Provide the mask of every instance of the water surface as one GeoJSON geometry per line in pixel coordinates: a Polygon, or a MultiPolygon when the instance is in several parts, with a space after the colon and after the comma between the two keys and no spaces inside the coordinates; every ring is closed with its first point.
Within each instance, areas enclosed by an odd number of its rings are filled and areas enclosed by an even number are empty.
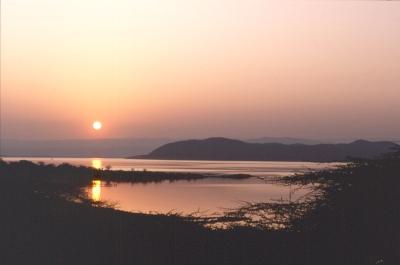
{"type": "Polygon", "coordinates": [[[245,202],[261,202],[281,200],[296,201],[311,191],[309,187],[288,186],[266,183],[262,178],[267,177],[283,176],[334,167],[342,164],[338,163],[283,162],[268,161],[262,162],[236,161],[192,161],[170,160],[150,160],[101,158],[44,158],[20,157],[18,158],[5,158],[6,161],[12,161],[27,160],[55,164],[68,163],[75,165],[91,166],[98,169],[105,168],[110,168],[114,170],[141,170],[171,172],[190,172],[220,174],[250,174],[256,176],[247,179],[208,178],[199,180],[164,181],[157,183],[119,183],[96,180],[89,186],[84,188],[85,194],[94,201],[103,201],[114,204],[118,208],[125,211],[150,213],[154,212],[163,213],[174,212],[188,214],[199,211],[210,215],[214,213],[221,213],[227,208],[237,208],[245,202]]]}
{"type": "Polygon", "coordinates": [[[34,157],[7,157],[3,160],[10,161],[29,160],[35,162],[40,162],[56,164],[67,163],[74,165],[92,166],[99,169],[104,168],[109,168],[113,170],[141,170],[171,172],[189,172],[206,173],[229,174],[235,174],[240,173],[258,176],[283,176],[331,167],[342,164],[340,163],[325,163],[303,162],[259,161],[207,161],[185,160],[158,160],[134,159],[112,158],[56,158],[34,157]]]}
{"type": "Polygon", "coordinates": [[[159,183],[108,183],[98,180],[94,180],[91,186],[87,187],[85,190],[88,197],[95,201],[105,201],[109,203],[115,203],[115,207],[123,211],[150,213],[152,212],[161,213],[166,213],[173,212],[186,214],[190,214],[194,212],[201,212],[205,215],[211,215],[215,213],[221,213],[227,208],[236,208],[240,206],[245,202],[290,201],[295,201],[310,192],[310,187],[287,186],[268,183],[258,178],[240,179],[242,180],[221,178],[205,178],[207,179],[194,180],[190,181],[184,180],[170,182],[166,181],[159,183]]]}

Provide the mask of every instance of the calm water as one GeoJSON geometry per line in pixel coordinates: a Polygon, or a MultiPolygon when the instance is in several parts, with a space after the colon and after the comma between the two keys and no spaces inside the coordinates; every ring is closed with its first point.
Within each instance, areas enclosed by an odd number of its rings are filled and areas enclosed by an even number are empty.
{"type": "Polygon", "coordinates": [[[144,184],[138,183],[108,183],[98,180],[94,180],[91,186],[85,189],[87,196],[95,201],[105,201],[111,203],[115,203],[116,208],[126,211],[148,213],[152,212],[163,213],[174,212],[188,214],[199,211],[206,215],[223,212],[225,208],[236,208],[245,202],[263,202],[275,200],[295,200],[300,198],[310,191],[309,187],[300,188],[293,186],[287,186],[272,184],[268,184],[261,180],[256,178],[252,178],[244,180],[238,180],[218,178],[208,178],[203,180],[153,183],[148,183],[144,184]]]}
{"type": "Polygon", "coordinates": [[[339,163],[322,163],[300,162],[283,162],[267,161],[263,162],[243,161],[197,161],[189,160],[185,161],[179,160],[150,160],[130,159],[108,158],[51,158],[29,157],[12,157],[3,159],[9,161],[29,160],[35,162],[40,162],[56,164],[67,163],[74,165],[78,165],[91,166],[98,169],[110,166],[112,170],[143,170],[169,172],[190,172],[207,173],[230,174],[234,174],[238,173],[249,174],[257,176],[282,176],[330,167],[341,164],[339,163]]]}
{"type": "Polygon", "coordinates": [[[202,210],[208,214],[222,212],[224,208],[233,208],[238,207],[244,202],[262,202],[274,200],[297,200],[309,192],[309,187],[300,188],[295,186],[284,186],[265,182],[259,177],[270,176],[281,176],[333,167],[341,164],[337,163],[282,162],[214,161],[184,161],[162,160],[140,160],[105,158],[100,159],[80,158],[35,158],[25,157],[23,158],[5,158],[6,161],[30,160],[31,161],[57,164],[65,163],[103,168],[109,166],[115,170],[140,170],[178,172],[197,172],[223,174],[240,173],[251,174],[258,177],[241,180],[218,178],[209,178],[192,181],[182,181],[140,184],[142,183],[106,183],[96,179],[90,186],[85,188],[86,195],[95,201],[104,201],[115,204],[117,208],[127,211],[148,213],[153,212],[166,213],[172,211],[187,214],[202,210]]]}

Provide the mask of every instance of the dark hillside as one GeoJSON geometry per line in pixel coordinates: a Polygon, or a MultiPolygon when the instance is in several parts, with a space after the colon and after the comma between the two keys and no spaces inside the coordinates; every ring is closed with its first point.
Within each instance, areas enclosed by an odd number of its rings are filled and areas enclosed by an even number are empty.
{"type": "Polygon", "coordinates": [[[320,162],[345,161],[352,157],[361,158],[374,158],[390,151],[399,145],[391,142],[372,142],[360,140],[347,144],[319,144],[315,145],[295,144],[288,145],[277,143],[249,143],[237,140],[222,138],[211,138],[203,140],[191,140],[175,142],[164,145],[156,149],[147,155],[131,157],[135,158],[160,159],[195,160],[227,160],[250,161],[311,161],[320,162]]]}

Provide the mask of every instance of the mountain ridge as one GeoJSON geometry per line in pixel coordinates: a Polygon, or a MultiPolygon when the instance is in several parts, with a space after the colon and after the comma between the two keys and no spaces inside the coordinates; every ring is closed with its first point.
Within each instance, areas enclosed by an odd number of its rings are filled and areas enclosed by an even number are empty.
{"type": "Polygon", "coordinates": [[[389,152],[400,146],[392,142],[387,141],[373,142],[365,140],[357,140],[350,143],[340,144],[312,144],[314,145],[298,144],[266,143],[250,143],[239,140],[221,137],[213,137],[200,140],[193,139],[168,143],[157,148],[147,155],[135,156],[128,158],[153,159],[190,160],[228,160],[232,161],[236,160],[249,161],[303,161],[322,162],[345,161],[351,157],[356,158],[373,158],[389,152]]]}

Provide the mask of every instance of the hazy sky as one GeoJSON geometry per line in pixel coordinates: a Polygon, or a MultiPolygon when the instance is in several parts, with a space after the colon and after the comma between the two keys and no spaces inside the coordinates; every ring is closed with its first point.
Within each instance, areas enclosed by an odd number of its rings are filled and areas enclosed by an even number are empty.
{"type": "Polygon", "coordinates": [[[223,136],[234,137],[287,136],[318,138],[341,137],[399,137],[400,131],[400,2],[364,1],[296,1],[168,0],[2,0],[1,21],[1,122],[2,138],[82,138],[115,137],[191,137],[223,136]],[[91,128],[92,120],[102,120],[104,128],[96,133],[91,128]]]}

